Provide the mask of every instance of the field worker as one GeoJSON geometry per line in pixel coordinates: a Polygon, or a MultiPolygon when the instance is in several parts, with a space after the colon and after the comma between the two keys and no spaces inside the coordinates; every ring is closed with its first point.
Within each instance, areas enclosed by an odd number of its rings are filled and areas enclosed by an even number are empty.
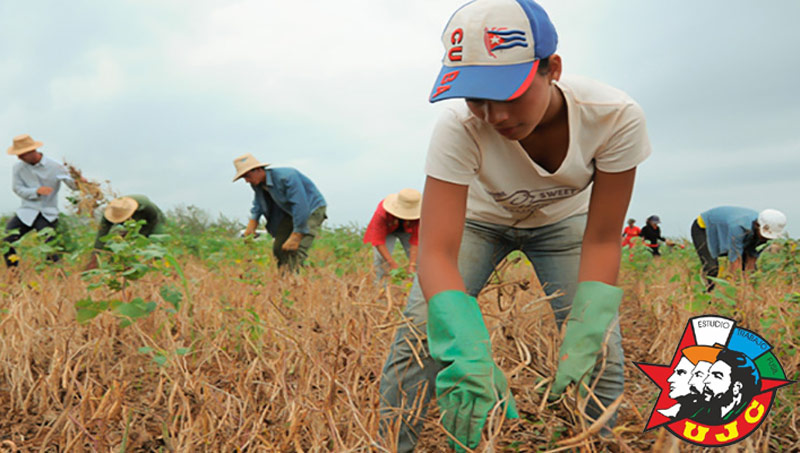
{"type": "Polygon", "coordinates": [[[640,235],[641,229],[635,225],[636,219],[630,218],[627,225],[624,229],[622,234],[623,238],[622,247],[626,247],[633,248],[634,244],[633,240],[640,235]]]}
{"type": "MultiPolygon", "coordinates": [[[[380,388],[382,433],[399,427],[398,451],[413,450],[426,410],[417,411],[416,402],[425,402],[436,392],[444,428],[469,449],[478,446],[488,412],[501,401],[507,417],[517,417],[515,402],[503,373],[492,358],[490,337],[475,298],[497,266],[512,250],[520,250],[528,257],[547,295],[562,294],[550,300],[558,326],[567,323],[551,394],[558,395],[594,368],[609,328],[607,364],[594,392],[606,407],[623,393],[623,354],[617,314],[623,291],[615,286],[621,257],[621,231],[634,183],[635,169],[651,152],[642,110],[626,93],[587,78],[562,77],[562,58],[556,54],[557,34],[545,11],[533,0],[475,0],[455,11],[441,37],[446,50],[442,67],[430,96],[430,102],[463,97],[444,111],[434,130],[428,150],[421,222],[418,280],[413,284],[404,314],[410,322],[399,327],[384,367],[380,388]],[[415,346],[426,344],[430,354],[415,346]]],[[[592,401],[586,411],[594,419],[602,412],[592,401]]]]}
{"type": "Polygon", "coordinates": [[[671,245],[671,241],[668,241],[662,236],[659,224],[660,224],[660,218],[656,215],[652,215],[646,219],[646,225],[641,229],[640,236],[644,239],[645,243],[644,244],[654,256],[660,256],[659,245],[659,241],[661,241],[671,245]]]}
{"type": "Polygon", "coordinates": [[[692,240],[702,265],[702,271],[707,280],[707,290],[711,291],[716,284],[708,277],[717,277],[719,273],[718,257],[727,256],[731,273],[735,278],[742,271],[751,271],[756,269],[756,262],[761,250],[756,248],[770,239],[776,239],[784,233],[787,219],[783,213],[774,209],[766,209],[760,212],[741,207],[721,206],[705,211],[694,220],[691,227],[692,240]]]}
{"type": "MultiPolygon", "coordinates": [[[[58,222],[58,194],[61,182],[73,189],[77,189],[77,185],[64,166],[38,151],[43,144],[26,134],[14,137],[12,146],[7,149],[7,154],[16,156],[20,161],[15,164],[12,171],[12,188],[15,194],[21,198],[22,202],[15,215],[7,222],[5,242],[13,243],[32,230],[40,231],[48,227],[56,229],[58,222]],[[10,230],[17,230],[18,234],[10,234],[10,230]]],[[[6,266],[16,268],[19,259],[14,248],[10,247],[4,255],[6,266]]],[[[52,261],[58,261],[58,255],[53,255],[48,258],[52,261]]],[[[47,242],[55,238],[50,237],[47,242]]]]}
{"type": "MultiPolygon", "coordinates": [[[[101,250],[106,246],[102,238],[108,235],[114,225],[121,224],[130,219],[137,221],[142,220],[146,221],[138,233],[148,238],[152,234],[162,234],[165,221],[165,216],[155,203],[143,195],[128,195],[111,200],[105,208],[103,217],[100,223],[94,246],[94,250],[101,250]]],[[[97,267],[97,255],[96,251],[92,255],[86,269],[93,269],[97,267]]]]}
{"type": "Polygon", "coordinates": [[[377,280],[383,279],[388,272],[399,267],[398,263],[393,259],[392,254],[396,240],[401,242],[409,262],[408,267],[409,273],[415,273],[418,245],[419,220],[421,207],[421,195],[419,191],[410,188],[406,188],[397,193],[389,195],[379,203],[365,232],[364,243],[374,245],[374,264],[377,280]]]}
{"type": "Polygon", "coordinates": [[[274,237],[273,252],[278,261],[279,268],[287,266],[289,270],[296,271],[303,265],[314,239],[320,230],[322,223],[326,218],[326,202],[312,181],[306,176],[294,168],[265,168],[270,164],[260,163],[252,154],[248,153],[234,159],[236,173],[233,181],[243,178],[253,188],[254,196],[251,212],[251,216],[244,234],[247,236],[254,233],[262,216],[266,218],[266,230],[274,237]]]}

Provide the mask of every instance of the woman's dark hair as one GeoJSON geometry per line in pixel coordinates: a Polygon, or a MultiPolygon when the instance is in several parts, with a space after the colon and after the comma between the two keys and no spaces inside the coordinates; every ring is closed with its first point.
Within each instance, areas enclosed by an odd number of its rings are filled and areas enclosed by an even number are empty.
{"type": "Polygon", "coordinates": [[[548,58],[544,58],[540,59],[537,71],[538,74],[544,76],[548,74],[549,68],[550,57],[546,57],[548,58]]]}

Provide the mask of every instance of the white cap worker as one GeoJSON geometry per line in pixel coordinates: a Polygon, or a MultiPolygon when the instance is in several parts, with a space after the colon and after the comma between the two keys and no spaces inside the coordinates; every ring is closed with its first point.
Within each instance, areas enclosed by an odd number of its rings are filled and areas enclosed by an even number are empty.
{"type": "Polygon", "coordinates": [[[691,227],[692,240],[703,267],[703,274],[707,279],[707,291],[713,290],[714,282],[708,277],[717,277],[719,270],[718,258],[726,255],[730,263],[730,269],[734,276],[738,276],[742,271],[751,271],[756,269],[756,262],[760,252],[756,247],[772,239],[783,236],[788,218],[781,212],[774,209],[766,209],[760,212],[747,208],[727,206],[720,206],[704,212],[695,219],[691,227]]]}
{"type": "MultiPolygon", "coordinates": [[[[15,194],[21,198],[22,203],[6,226],[5,242],[13,243],[32,230],[40,231],[46,227],[56,228],[58,221],[58,195],[61,181],[74,190],[78,187],[63,165],[43,155],[38,149],[43,146],[42,142],[34,140],[30,135],[24,134],[14,137],[12,146],[7,149],[7,153],[16,157],[21,161],[14,165],[12,172],[12,188],[15,194]],[[13,230],[18,230],[16,234],[8,234],[13,230]]],[[[14,248],[10,247],[4,256],[7,267],[17,267],[19,259],[14,248]]],[[[53,255],[48,258],[53,261],[58,261],[58,255],[53,255]]]]}

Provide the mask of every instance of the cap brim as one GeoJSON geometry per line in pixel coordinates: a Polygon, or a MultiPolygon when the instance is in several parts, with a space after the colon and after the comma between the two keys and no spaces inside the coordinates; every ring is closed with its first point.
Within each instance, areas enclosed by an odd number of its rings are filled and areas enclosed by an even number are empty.
{"type": "Polygon", "coordinates": [[[512,100],[524,93],[530,85],[538,67],[539,59],[535,61],[512,65],[494,66],[483,65],[477,66],[463,66],[457,67],[443,66],[437,78],[429,99],[431,103],[446,99],[459,98],[471,98],[502,101],[512,100]]]}
{"type": "Polygon", "coordinates": [[[777,233],[768,232],[764,230],[763,226],[760,225],[759,228],[761,236],[767,239],[776,239],[782,236],[783,231],[780,232],[776,234],[777,233]]]}

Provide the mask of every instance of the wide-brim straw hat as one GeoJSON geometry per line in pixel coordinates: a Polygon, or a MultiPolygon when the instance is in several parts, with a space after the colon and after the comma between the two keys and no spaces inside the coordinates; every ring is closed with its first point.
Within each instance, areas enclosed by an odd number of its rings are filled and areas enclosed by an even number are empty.
{"type": "Polygon", "coordinates": [[[121,197],[111,200],[105,209],[104,216],[107,220],[113,223],[122,223],[131,218],[137,209],[139,205],[137,201],[130,197],[121,197]]]}
{"type": "Polygon", "coordinates": [[[414,189],[406,188],[397,193],[392,194],[386,197],[383,202],[383,207],[387,212],[400,219],[407,220],[415,220],[420,218],[421,212],[421,193],[414,189]]]}
{"type": "Polygon", "coordinates": [[[43,143],[35,140],[27,134],[19,135],[14,137],[12,146],[7,149],[7,154],[12,155],[20,155],[37,149],[43,146],[43,143]]]}
{"type": "Polygon", "coordinates": [[[234,163],[236,174],[233,180],[234,182],[240,178],[246,173],[251,170],[255,168],[262,167],[266,167],[271,164],[266,163],[262,163],[257,160],[252,154],[247,153],[234,159],[234,163]]]}

